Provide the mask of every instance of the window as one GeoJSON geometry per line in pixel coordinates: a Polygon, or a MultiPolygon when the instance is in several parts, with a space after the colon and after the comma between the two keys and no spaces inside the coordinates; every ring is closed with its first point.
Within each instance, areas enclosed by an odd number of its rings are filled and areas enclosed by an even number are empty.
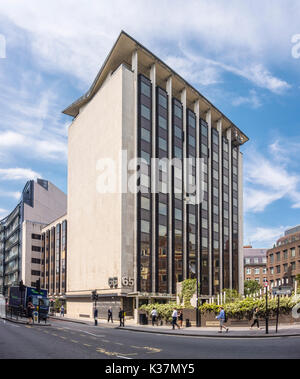
{"type": "Polygon", "coordinates": [[[164,118],[160,116],[159,115],[158,124],[159,122],[159,127],[161,127],[161,128],[166,130],[167,128],[167,120],[164,118]]]}
{"type": "Polygon", "coordinates": [[[163,108],[167,109],[167,98],[164,96],[160,94],[159,95],[159,106],[160,104],[163,108]]]}
{"type": "Polygon", "coordinates": [[[174,128],[174,132],[175,136],[181,140],[182,138],[182,130],[176,126],[174,128]]]}
{"type": "Polygon", "coordinates": [[[175,116],[181,119],[182,117],[182,111],[180,107],[175,104],[174,109],[175,116]]]}
{"type": "Polygon", "coordinates": [[[150,121],[151,118],[150,109],[146,107],[146,106],[142,104],[141,107],[141,115],[146,119],[150,121]]]}
{"type": "Polygon", "coordinates": [[[296,252],[295,248],[291,248],[291,257],[295,257],[296,256],[296,252]]]}
{"type": "Polygon", "coordinates": [[[270,263],[273,263],[274,261],[274,255],[272,254],[270,254],[269,259],[270,259],[270,263]]]}
{"type": "Polygon", "coordinates": [[[32,276],[40,276],[40,271],[38,271],[32,270],[31,273],[32,276]]]}
{"type": "Polygon", "coordinates": [[[257,264],[259,263],[259,258],[254,258],[254,263],[257,264]]]}
{"type": "Polygon", "coordinates": [[[246,258],[245,260],[245,264],[250,264],[250,258],[246,258]]]}
{"type": "Polygon", "coordinates": [[[267,273],[267,269],[265,268],[263,268],[263,274],[266,274],[267,273]]]}
{"type": "Polygon", "coordinates": [[[280,266],[276,266],[276,273],[280,273],[281,271],[281,267],[280,266]]]}
{"type": "Polygon", "coordinates": [[[150,199],[143,197],[141,197],[141,208],[147,210],[151,211],[150,210],[150,199]]]}
{"type": "Polygon", "coordinates": [[[149,142],[150,142],[151,138],[150,132],[147,130],[143,128],[141,128],[141,137],[144,141],[149,142]]]}
{"type": "Polygon", "coordinates": [[[147,221],[142,220],[141,223],[141,232],[144,233],[148,233],[149,235],[150,231],[150,223],[147,221]]]}
{"type": "Polygon", "coordinates": [[[280,252],[276,253],[276,261],[279,262],[280,260],[280,252]]]}
{"type": "Polygon", "coordinates": [[[260,274],[260,270],[261,269],[257,268],[255,270],[255,275],[259,275],[260,274]]]}
{"type": "Polygon", "coordinates": [[[175,146],[174,151],[175,158],[182,159],[182,150],[179,148],[175,146]]]}
{"type": "Polygon", "coordinates": [[[36,246],[32,246],[32,251],[37,252],[41,252],[41,247],[36,246]]]}
{"type": "Polygon", "coordinates": [[[41,260],[40,259],[32,258],[32,263],[35,264],[41,264],[41,260]]]}
{"type": "Polygon", "coordinates": [[[292,271],[296,270],[296,262],[292,262],[291,265],[291,267],[292,271]]]}
{"type": "Polygon", "coordinates": [[[196,147],[196,141],[194,137],[193,136],[189,136],[189,143],[192,147],[196,147]]]}
{"type": "Polygon", "coordinates": [[[163,139],[160,137],[159,138],[159,148],[165,151],[167,151],[167,142],[163,139]]]}
{"type": "Polygon", "coordinates": [[[162,203],[159,203],[159,214],[165,216],[167,216],[167,205],[162,203]]]}
{"type": "Polygon", "coordinates": [[[181,222],[182,218],[182,211],[179,209],[175,208],[175,219],[180,220],[181,222]]]}
{"type": "Polygon", "coordinates": [[[150,97],[151,95],[150,86],[141,81],[141,93],[147,97],[150,97]]]}
{"type": "Polygon", "coordinates": [[[272,266],[270,269],[270,274],[273,275],[274,273],[274,268],[272,266]]]}
{"type": "Polygon", "coordinates": [[[283,251],[284,259],[288,259],[288,251],[286,250],[283,251]]]}
{"type": "Polygon", "coordinates": [[[37,234],[32,234],[32,239],[39,240],[41,240],[41,235],[37,234]]]}
{"type": "Polygon", "coordinates": [[[251,275],[251,269],[249,267],[246,271],[247,275],[251,275]]]}

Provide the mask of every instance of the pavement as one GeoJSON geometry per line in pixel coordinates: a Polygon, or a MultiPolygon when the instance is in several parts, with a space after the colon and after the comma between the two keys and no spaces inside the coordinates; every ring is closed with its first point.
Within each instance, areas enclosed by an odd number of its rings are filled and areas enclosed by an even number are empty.
{"type": "MultiPolygon", "coordinates": [[[[136,332],[157,334],[172,335],[196,337],[242,338],[259,338],[282,337],[287,337],[300,336],[300,323],[288,324],[279,324],[278,329],[278,333],[276,333],[276,327],[272,323],[269,327],[269,333],[267,334],[264,326],[260,329],[254,328],[250,331],[250,327],[230,327],[227,334],[224,330],[222,333],[218,333],[220,329],[217,327],[181,327],[183,328],[173,330],[171,326],[162,326],[142,325],[136,324],[134,320],[125,320],[125,327],[119,327],[119,323],[117,319],[113,324],[103,320],[98,320],[98,326],[103,327],[136,332]]],[[[63,317],[57,317],[53,316],[49,318],[56,321],[61,320],[61,321],[79,323],[79,324],[94,325],[94,322],[86,320],[80,320],[63,317]]]]}

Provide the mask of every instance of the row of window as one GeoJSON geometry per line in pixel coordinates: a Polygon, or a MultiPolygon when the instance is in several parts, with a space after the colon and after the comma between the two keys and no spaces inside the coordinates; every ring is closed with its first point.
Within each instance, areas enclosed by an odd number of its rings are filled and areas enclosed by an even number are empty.
{"type": "Polygon", "coordinates": [[[262,274],[266,274],[267,273],[267,269],[265,268],[258,268],[250,269],[252,268],[248,268],[247,267],[246,272],[247,275],[251,275],[252,273],[256,275],[258,275],[262,273],[262,274]]]}
{"type": "MultiPolygon", "coordinates": [[[[282,267],[284,273],[287,273],[289,270],[294,271],[296,270],[296,267],[297,265],[295,261],[288,264],[283,264],[282,267]]],[[[275,267],[270,267],[270,274],[273,275],[274,273],[278,274],[282,272],[281,267],[280,265],[279,265],[274,268],[275,267]]],[[[299,264],[300,266],[300,262],[299,260],[299,264]]]]}
{"type": "MultiPolygon", "coordinates": [[[[290,251],[286,250],[285,249],[282,253],[280,252],[275,253],[276,259],[277,262],[281,260],[282,258],[284,259],[288,259],[290,255],[291,259],[292,258],[296,257],[296,250],[295,248],[291,248],[290,251]]],[[[274,258],[274,254],[270,254],[269,257],[269,259],[270,263],[274,263],[274,258]]],[[[300,249],[299,247],[298,255],[300,256],[300,249]]]]}

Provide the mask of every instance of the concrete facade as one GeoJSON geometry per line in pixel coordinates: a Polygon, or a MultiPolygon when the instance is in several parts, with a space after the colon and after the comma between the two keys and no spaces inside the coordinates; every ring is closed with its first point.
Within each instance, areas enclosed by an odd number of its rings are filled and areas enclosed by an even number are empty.
{"type": "MultiPolygon", "coordinates": [[[[68,313],[70,317],[92,318],[93,312],[92,291],[97,290],[100,316],[105,317],[108,304],[126,309],[128,314],[137,317],[137,309],[141,301],[167,301],[176,297],[176,282],[189,278],[200,277],[203,298],[207,299],[225,288],[235,288],[243,292],[243,264],[242,243],[243,239],[242,180],[243,167],[240,146],[249,140],[232,122],[181,77],[126,33],[122,32],[87,94],[69,106],[64,113],[75,118],[69,129],[68,184],[68,240],[67,289],[68,313]],[[174,195],[175,177],[170,169],[166,175],[173,187],[167,196],[161,196],[162,191],[144,194],[138,193],[137,174],[132,174],[139,164],[135,160],[140,154],[145,159],[159,157],[173,159],[177,153],[184,159],[190,154],[205,159],[205,204],[198,207],[190,204],[185,186],[186,172],[178,177],[183,189],[182,197],[174,195]],[[159,203],[158,197],[163,198],[164,203],[159,203]],[[177,122],[177,136],[174,130],[177,122]],[[127,176],[128,169],[132,176],[127,176]]],[[[150,170],[155,177],[154,165],[151,161],[150,170]]],[[[199,181],[197,173],[193,176],[199,181]]]]}

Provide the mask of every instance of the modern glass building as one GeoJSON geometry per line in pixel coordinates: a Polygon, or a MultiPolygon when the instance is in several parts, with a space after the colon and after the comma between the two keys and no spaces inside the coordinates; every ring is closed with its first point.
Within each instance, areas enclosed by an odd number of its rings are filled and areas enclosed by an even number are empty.
{"type": "Polygon", "coordinates": [[[9,286],[18,285],[22,279],[25,285],[32,286],[42,275],[41,269],[43,262],[42,258],[41,231],[43,227],[66,211],[67,201],[66,195],[50,182],[42,179],[37,179],[37,181],[32,180],[27,182],[24,188],[19,202],[15,209],[5,218],[0,223],[0,293],[7,295],[9,286]]]}
{"type": "Polygon", "coordinates": [[[226,288],[232,288],[243,291],[243,264],[242,155],[240,148],[248,139],[240,129],[198,91],[151,52],[127,34],[122,32],[87,94],[83,96],[63,111],[74,118],[69,130],[69,191],[68,228],[69,242],[67,295],[70,301],[69,309],[75,318],[79,314],[92,315],[91,307],[87,303],[91,288],[96,289],[106,302],[118,300],[118,305],[126,304],[130,313],[145,301],[166,301],[175,297],[177,284],[188,278],[197,278],[199,282],[199,292],[203,300],[216,295],[226,288]],[[98,186],[101,181],[97,175],[103,168],[102,158],[109,158],[117,164],[118,180],[113,182],[121,184],[116,191],[101,192],[98,186]],[[193,197],[201,188],[202,202],[192,202],[193,197]],[[135,167],[138,173],[128,180],[128,171],[132,172],[135,167]],[[130,182],[136,190],[129,192],[127,184],[130,182]],[[117,284],[110,288],[111,279],[117,284]],[[131,163],[136,157],[142,160],[131,163]]]}

